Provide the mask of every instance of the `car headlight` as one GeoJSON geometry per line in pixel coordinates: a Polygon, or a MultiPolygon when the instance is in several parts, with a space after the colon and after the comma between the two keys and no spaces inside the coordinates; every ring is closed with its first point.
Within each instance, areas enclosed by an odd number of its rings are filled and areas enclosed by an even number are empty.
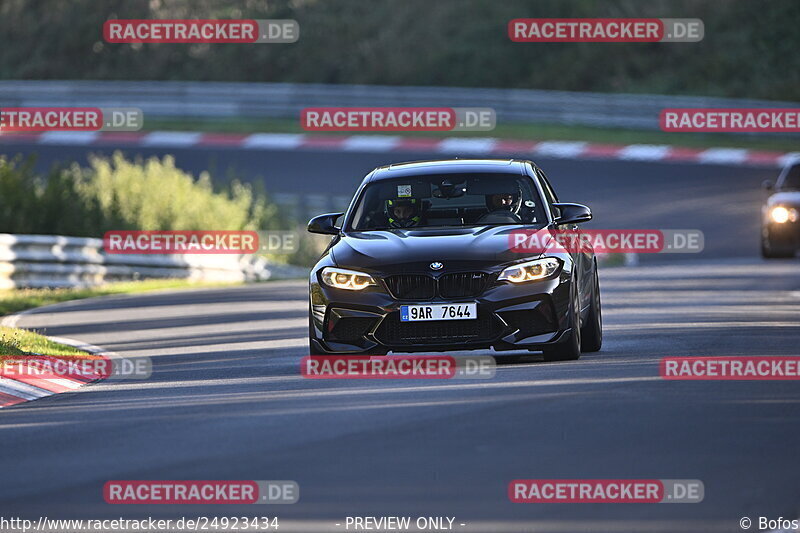
{"type": "Polygon", "coordinates": [[[330,267],[325,267],[322,271],[321,276],[322,282],[331,287],[348,290],[362,290],[366,287],[376,285],[375,281],[369,274],[345,269],[330,267]]]}
{"type": "Polygon", "coordinates": [[[798,211],[793,208],[789,208],[782,206],[774,206],[770,211],[770,218],[773,222],[781,224],[788,222],[786,221],[796,222],[799,217],[798,211]]]}
{"type": "Polygon", "coordinates": [[[514,265],[504,269],[497,280],[506,280],[514,283],[518,283],[546,279],[556,275],[561,269],[562,263],[558,258],[548,257],[514,265]]]}

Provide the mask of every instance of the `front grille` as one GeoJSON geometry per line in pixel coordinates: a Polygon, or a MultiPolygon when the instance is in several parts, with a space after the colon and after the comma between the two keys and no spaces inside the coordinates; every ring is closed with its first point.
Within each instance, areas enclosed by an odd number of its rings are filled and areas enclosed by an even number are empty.
{"type": "Polygon", "coordinates": [[[390,292],[396,299],[404,300],[423,299],[429,299],[434,297],[436,293],[436,280],[428,275],[418,274],[400,274],[387,277],[385,281],[390,292]]]}
{"type": "Polygon", "coordinates": [[[444,274],[439,280],[439,294],[445,298],[471,297],[476,296],[483,292],[489,277],[488,274],[481,272],[469,272],[465,273],[444,274]]]}
{"type": "Polygon", "coordinates": [[[444,345],[462,343],[488,342],[497,338],[501,331],[501,324],[490,314],[483,314],[479,312],[478,319],[471,320],[426,321],[416,322],[401,322],[399,312],[394,312],[386,316],[375,333],[376,338],[383,344],[390,346],[417,344],[444,345]]]}
{"type": "Polygon", "coordinates": [[[481,272],[466,272],[464,273],[454,273],[442,275],[438,280],[430,275],[420,274],[400,274],[387,277],[385,281],[390,292],[396,299],[405,300],[430,299],[437,295],[446,298],[474,297],[480,295],[486,287],[491,275],[481,272]]]}

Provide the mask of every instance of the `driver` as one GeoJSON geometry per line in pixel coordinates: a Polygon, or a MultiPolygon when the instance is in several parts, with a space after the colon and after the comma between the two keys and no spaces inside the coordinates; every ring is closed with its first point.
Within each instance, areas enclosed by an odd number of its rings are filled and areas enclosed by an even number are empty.
{"type": "Polygon", "coordinates": [[[514,214],[518,214],[521,206],[521,195],[519,192],[513,193],[499,193],[488,195],[486,197],[486,204],[489,212],[504,211],[508,211],[514,214]]]}
{"type": "Polygon", "coordinates": [[[390,226],[394,228],[407,228],[417,226],[420,222],[420,207],[416,199],[401,199],[387,200],[385,203],[385,212],[390,226]]]}
{"type": "Polygon", "coordinates": [[[491,195],[491,204],[492,210],[509,210],[513,209],[515,199],[513,194],[508,194],[503,193],[491,195]]]}

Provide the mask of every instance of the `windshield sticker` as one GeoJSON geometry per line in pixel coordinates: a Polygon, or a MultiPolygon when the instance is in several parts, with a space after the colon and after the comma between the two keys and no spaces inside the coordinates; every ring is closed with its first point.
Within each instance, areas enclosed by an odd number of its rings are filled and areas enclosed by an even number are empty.
{"type": "Polygon", "coordinates": [[[397,194],[398,198],[407,197],[411,197],[412,195],[412,186],[410,185],[398,185],[397,188],[397,194]]]}

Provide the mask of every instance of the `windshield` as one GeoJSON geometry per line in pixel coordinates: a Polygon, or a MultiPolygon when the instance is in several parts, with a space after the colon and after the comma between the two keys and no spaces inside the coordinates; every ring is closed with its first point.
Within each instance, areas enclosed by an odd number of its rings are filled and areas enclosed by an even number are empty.
{"type": "Polygon", "coordinates": [[[782,190],[800,190],[800,164],[795,164],[789,168],[779,188],[782,190]]]}
{"type": "Polygon", "coordinates": [[[355,208],[350,230],[359,231],[401,228],[517,224],[541,224],[547,221],[540,200],[531,178],[524,176],[489,174],[451,174],[445,175],[416,176],[378,181],[365,187],[355,208]]]}

